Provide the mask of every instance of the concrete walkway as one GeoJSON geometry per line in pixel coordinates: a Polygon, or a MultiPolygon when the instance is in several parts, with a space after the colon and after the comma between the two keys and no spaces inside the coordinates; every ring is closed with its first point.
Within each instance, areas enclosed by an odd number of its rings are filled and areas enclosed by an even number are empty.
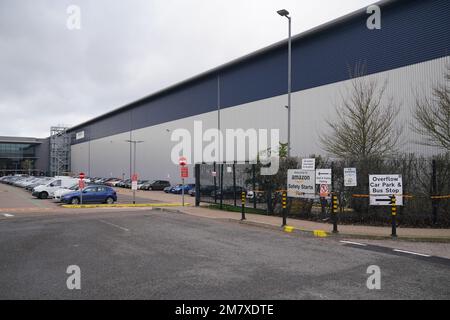
{"type": "MultiPolygon", "coordinates": [[[[432,229],[404,228],[398,227],[397,232],[399,239],[430,241],[450,241],[450,229],[432,229]]],[[[391,227],[385,227],[364,226],[356,225],[339,225],[338,227],[340,236],[360,238],[390,238],[391,232],[391,227]]],[[[186,202],[192,206],[182,207],[177,207],[176,210],[186,214],[201,217],[216,219],[222,219],[240,221],[241,217],[241,213],[223,211],[210,209],[205,206],[198,207],[194,207],[195,199],[187,195],[186,202]]],[[[332,233],[332,225],[327,223],[322,223],[303,220],[288,219],[288,225],[300,230],[306,231],[323,230],[328,233],[332,233]]],[[[181,196],[155,191],[137,191],[139,197],[156,201],[171,202],[181,202],[181,196]]],[[[259,224],[274,227],[280,227],[282,222],[280,217],[246,213],[247,223],[259,224]]],[[[127,189],[118,189],[117,193],[128,194],[132,192],[127,189]]]]}

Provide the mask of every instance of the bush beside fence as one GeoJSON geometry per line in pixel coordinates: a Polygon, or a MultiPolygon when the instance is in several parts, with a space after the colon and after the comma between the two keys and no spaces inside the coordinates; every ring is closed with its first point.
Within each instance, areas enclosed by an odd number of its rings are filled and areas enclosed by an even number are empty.
{"type": "MultiPolygon", "coordinates": [[[[444,155],[431,158],[420,158],[412,155],[389,159],[341,160],[324,159],[320,157],[316,158],[316,169],[332,168],[333,175],[332,192],[339,196],[339,224],[389,225],[391,220],[390,207],[375,207],[369,205],[369,174],[402,174],[403,180],[404,206],[399,207],[397,220],[400,226],[409,227],[436,227],[445,228],[450,227],[450,172],[450,155],[444,155]],[[345,187],[343,174],[344,168],[357,168],[358,187],[345,187]]],[[[272,176],[263,176],[259,175],[261,164],[196,164],[196,181],[198,193],[198,201],[220,205],[241,207],[241,190],[247,191],[246,207],[264,210],[267,215],[274,215],[281,216],[281,192],[286,189],[288,169],[298,169],[301,165],[301,158],[281,159],[279,174],[272,176]]],[[[288,214],[289,218],[305,219],[317,221],[331,221],[329,200],[318,196],[314,199],[299,199],[289,198],[288,203],[288,214]]],[[[317,196],[319,190],[317,185],[317,196]]]]}

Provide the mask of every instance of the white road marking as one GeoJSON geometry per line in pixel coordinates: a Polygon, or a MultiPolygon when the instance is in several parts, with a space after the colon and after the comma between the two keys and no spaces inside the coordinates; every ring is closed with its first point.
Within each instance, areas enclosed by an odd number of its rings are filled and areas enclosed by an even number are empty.
{"type": "Polygon", "coordinates": [[[401,253],[410,254],[420,256],[427,257],[431,257],[430,255],[422,254],[408,251],[396,249],[393,250],[393,251],[401,253]]]}
{"type": "Polygon", "coordinates": [[[120,229],[127,232],[130,231],[129,229],[125,228],[109,222],[102,220],[97,220],[101,222],[109,225],[120,229]]]}
{"type": "Polygon", "coordinates": [[[10,214],[2,214],[6,217],[14,217],[14,215],[10,214]]]}
{"type": "Polygon", "coordinates": [[[366,246],[368,245],[360,243],[349,241],[340,241],[341,243],[350,244],[361,246],[366,246]]]}

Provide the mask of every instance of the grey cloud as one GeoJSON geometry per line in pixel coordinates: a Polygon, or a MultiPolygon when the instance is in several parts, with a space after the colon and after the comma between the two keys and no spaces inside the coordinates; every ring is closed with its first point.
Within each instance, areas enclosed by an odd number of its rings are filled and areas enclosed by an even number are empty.
{"type": "Polygon", "coordinates": [[[47,136],[51,125],[75,125],[194,75],[282,39],[286,37],[286,23],[274,12],[279,8],[288,8],[294,16],[293,27],[295,34],[364,6],[373,2],[365,0],[335,1],[331,0],[311,1],[286,0],[282,1],[258,0],[237,1],[203,0],[127,0],[73,0],[69,1],[35,0],[2,0],[0,4],[0,101],[1,135],[47,136]],[[70,31],[66,28],[67,8],[71,3],[81,7],[82,29],[78,31],[70,31]]]}

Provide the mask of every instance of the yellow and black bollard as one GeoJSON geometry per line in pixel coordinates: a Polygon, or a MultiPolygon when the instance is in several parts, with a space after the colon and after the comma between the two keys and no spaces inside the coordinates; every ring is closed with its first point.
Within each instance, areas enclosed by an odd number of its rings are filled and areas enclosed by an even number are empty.
{"type": "Polygon", "coordinates": [[[246,220],[245,213],[246,196],[246,192],[244,190],[241,195],[242,209],[242,216],[241,221],[246,220]]]}
{"type": "Polygon", "coordinates": [[[288,193],[284,192],[282,194],[282,218],[283,216],[282,227],[283,227],[287,225],[287,194],[288,193]]]}
{"type": "Polygon", "coordinates": [[[332,196],[332,210],[333,228],[333,233],[338,233],[337,221],[338,207],[338,197],[337,195],[333,193],[332,196]]]}
{"type": "Polygon", "coordinates": [[[396,222],[397,210],[396,197],[397,196],[393,195],[391,197],[391,206],[392,224],[392,238],[397,238],[397,226],[396,222]]]}

